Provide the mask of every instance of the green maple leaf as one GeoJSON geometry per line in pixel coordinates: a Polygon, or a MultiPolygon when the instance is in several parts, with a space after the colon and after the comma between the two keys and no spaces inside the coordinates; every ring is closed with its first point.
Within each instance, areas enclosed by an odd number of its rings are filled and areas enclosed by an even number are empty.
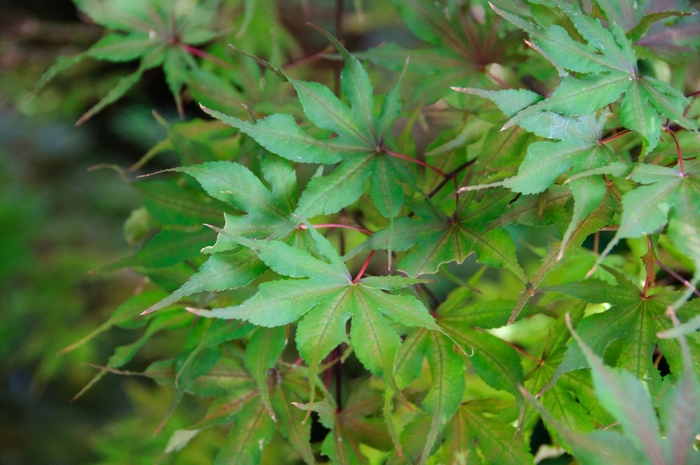
{"type": "Polygon", "coordinates": [[[510,465],[533,463],[534,459],[521,440],[517,438],[515,428],[508,423],[487,415],[492,412],[505,410],[513,405],[500,400],[480,398],[463,403],[445,429],[445,441],[443,449],[448,460],[452,460],[456,457],[462,460],[455,463],[479,464],[483,463],[481,456],[486,459],[486,463],[510,465]]]}
{"type": "MultiPolygon", "coordinates": [[[[287,161],[276,156],[265,153],[261,161],[261,170],[263,177],[272,187],[266,187],[259,178],[242,165],[230,162],[211,162],[174,169],[192,175],[209,195],[225,206],[231,205],[248,213],[244,215],[224,214],[226,223],[215,244],[201,249],[201,243],[196,244],[199,249],[212,255],[192,277],[172,294],[146,310],[144,315],[159,310],[195,293],[220,291],[242,287],[261,275],[267,268],[252,251],[240,248],[239,243],[230,238],[231,234],[252,237],[267,237],[281,225],[285,224],[297,201],[296,173],[287,161]]],[[[177,202],[178,197],[163,200],[170,207],[169,214],[174,214],[183,207],[182,202],[177,202]],[[177,211],[171,211],[174,203],[177,211]]],[[[303,231],[298,230],[286,240],[291,243],[304,244],[303,231]]],[[[195,209],[188,214],[195,215],[199,212],[195,209]]],[[[111,266],[124,266],[123,261],[111,266]]]]}
{"type": "MultiPolygon", "coordinates": [[[[543,392],[539,399],[559,424],[576,433],[586,433],[594,430],[597,425],[610,425],[616,420],[603,410],[595,397],[589,373],[581,370],[566,373],[551,388],[543,392]]],[[[541,353],[536,356],[538,360],[525,377],[524,387],[530,392],[539,392],[548,384],[565,354],[570,336],[563,314],[550,326],[541,353]]],[[[539,416],[531,404],[526,406],[523,423],[528,426],[534,424],[539,416]]],[[[545,420],[545,425],[567,450],[572,451],[566,440],[549,421],[545,420]]],[[[574,322],[578,322],[583,317],[584,305],[580,305],[573,313],[574,322]]]]}
{"type": "MultiPolygon", "coordinates": [[[[622,200],[623,210],[620,227],[611,241],[601,255],[598,264],[622,238],[639,237],[657,232],[668,221],[668,235],[675,246],[693,260],[696,272],[692,282],[700,281],[700,218],[696,206],[700,204],[700,162],[694,160],[686,162],[682,172],[680,165],[673,168],[643,164],[639,165],[628,177],[643,185],[625,194],[622,200]]],[[[673,306],[677,307],[689,297],[690,292],[686,292],[673,306]]]]}
{"type": "MultiPolygon", "coordinates": [[[[415,449],[416,458],[421,457],[416,463],[425,463],[431,452],[444,426],[452,417],[461,403],[465,388],[465,368],[460,356],[455,352],[453,342],[440,333],[421,328],[408,334],[397,356],[397,380],[399,387],[404,388],[412,381],[419,376],[424,358],[427,358],[431,373],[432,385],[422,403],[424,409],[431,415],[432,419],[423,431],[428,433],[415,449]]],[[[412,456],[410,447],[404,449],[404,453],[412,456]]]]}
{"type": "Polygon", "coordinates": [[[321,424],[330,430],[321,446],[321,452],[335,463],[345,465],[366,463],[366,459],[361,452],[360,444],[366,444],[379,450],[389,450],[392,444],[391,439],[382,420],[378,415],[384,403],[380,393],[370,388],[368,380],[364,380],[351,387],[351,392],[341,409],[330,396],[325,397],[323,401],[313,405],[313,409],[318,413],[321,424]]]}
{"type": "Polygon", "coordinates": [[[230,235],[257,238],[269,237],[283,225],[287,223],[297,203],[298,199],[296,173],[287,161],[273,155],[267,154],[262,158],[261,171],[263,177],[270,187],[265,186],[262,181],[245,166],[232,162],[213,162],[179,168],[174,170],[187,173],[195,178],[210,196],[227,203],[247,213],[246,215],[238,215],[224,214],[225,222],[223,233],[219,234],[216,244],[204,250],[208,253],[226,251],[238,246],[237,242],[230,239],[230,235]]]}
{"type": "MultiPolygon", "coordinates": [[[[688,129],[697,129],[697,125],[682,114],[686,99],[683,94],[665,83],[638,73],[636,56],[630,41],[617,23],[611,22],[607,31],[598,20],[586,15],[575,7],[561,2],[555,2],[557,7],[563,11],[586,43],[575,41],[561,26],[553,25],[545,28],[494,7],[496,12],[510,22],[528,33],[534,46],[559,69],[562,79],[560,84],[550,97],[543,100],[530,95],[530,100],[516,110],[504,128],[517,124],[528,117],[537,116],[545,109],[570,116],[590,114],[614,102],[623,94],[619,118],[625,127],[640,133],[645,141],[645,152],[652,150],[659,142],[663,116],[677,122],[688,129]],[[569,76],[568,71],[583,75],[578,77],[569,76]]],[[[482,90],[466,88],[461,91],[485,96],[482,90]]],[[[521,91],[506,90],[498,93],[504,97],[521,91]]]]}
{"type": "Polygon", "coordinates": [[[364,193],[366,180],[370,178],[370,195],[382,215],[392,219],[400,213],[404,200],[402,182],[412,183],[412,174],[396,157],[391,155],[393,145],[391,127],[400,110],[400,82],[388,93],[379,116],[375,116],[372,86],[364,68],[336,39],[324,32],[338,49],[346,62],[341,78],[342,89],[349,106],[336,97],[329,88],[319,83],[288,79],[294,85],[307,118],[318,127],[338,136],[330,139],[318,139],[305,133],[290,114],[275,114],[251,123],[218,112],[205,109],[211,115],[239,129],[253,138],[266,149],[294,162],[333,164],[340,162],[330,175],[313,178],[303,193],[294,214],[298,217],[307,218],[317,215],[334,213],[356,201],[364,193]]]}
{"type": "Polygon", "coordinates": [[[61,57],[45,72],[37,83],[34,92],[38,92],[60,72],[88,58],[118,62],[140,60],[140,65],[134,73],[121,78],[117,85],[99,102],[81,117],[76,124],[81,124],[108,105],[117,100],[139,81],[144,71],[162,65],[170,89],[175,98],[179,111],[182,115],[181,91],[186,81],[189,70],[197,68],[197,63],[188,51],[188,47],[204,44],[215,38],[217,34],[209,28],[216,11],[217,0],[182,0],[178,1],[160,0],[75,0],[76,5],[94,21],[112,31],[86,51],[73,57],[61,57]]]}
{"type": "MultiPolygon", "coordinates": [[[[468,186],[469,190],[487,187],[503,186],[524,194],[539,193],[552,186],[559,176],[567,172],[572,179],[568,183],[573,195],[574,203],[573,215],[561,243],[561,254],[580,222],[600,205],[606,192],[606,186],[602,174],[618,159],[607,145],[601,143],[606,114],[599,118],[589,115],[576,118],[563,116],[553,112],[545,111],[535,116],[531,116],[520,121],[520,126],[530,132],[542,137],[559,140],[559,142],[542,141],[533,143],[528,146],[526,155],[519,167],[516,175],[503,181],[486,185],[468,186]],[[580,174],[588,174],[580,177],[575,176],[580,174]]],[[[512,104],[518,99],[508,99],[515,93],[520,98],[536,100],[540,98],[527,91],[519,90],[505,93],[490,91],[471,92],[494,100],[507,115],[512,116],[517,110],[513,111],[512,104]]]]}
{"type": "MultiPolygon", "coordinates": [[[[202,386],[226,387],[224,394],[214,400],[203,418],[199,421],[185,429],[178,430],[171,436],[164,453],[170,453],[181,449],[193,438],[206,428],[228,423],[232,424],[228,437],[216,456],[215,463],[228,463],[259,464],[264,449],[277,431],[292,444],[307,464],[315,463],[309,443],[311,422],[303,424],[304,412],[292,404],[308,402],[307,380],[303,368],[278,366],[270,370],[269,378],[264,381],[270,386],[269,401],[275,415],[271,417],[262,394],[252,375],[247,372],[240,362],[233,358],[222,358],[221,362],[213,366],[210,371],[199,376],[195,382],[202,386]]],[[[158,366],[150,367],[145,374],[160,380],[165,380],[170,376],[163,369],[163,363],[158,362],[158,366]]]]}
{"type": "Polygon", "coordinates": [[[590,366],[596,394],[601,404],[619,423],[623,434],[613,430],[600,430],[584,435],[576,434],[553,418],[551,414],[525,391],[525,395],[542,415],[570,444],[578,460],[584,465],[592,465],[602,463],[671,465],[677,463],[697,463],[699,456],[693,445],[696,433],[700,428],[700,416],[693,406],[700,402],[700,384],[692,367],[692,361],[689,348],[685,340],[680,340],[683,370],[677,383],[667,391],[662,400],[661,423],[656,414],[651,396],[645,384],[630,372],[605,366],[595,350],[589,347],[581,336],[574,332],[569,321],[569,327],[582,354],[590,366]],[[659,426],[663,427],[664,438],[659,426]]]}
{"type": "Polygon", "coordinates": [[[454,338],[462,347],[471,349],[473,353],[470,360],[475,371],[484,381],[495,389],[504,390],[519,397],[517,386],[521,384],[523,379],[522,367],[518,356],[512,347],[502,340],[484,331],[486,329],[501,327],[507,323],[513,305],[512,301],[500,300],[471,303],[472,291],[463,287],[454,290],[436,311],[436,320],[438,324],[446,333],[454,338]]]}
{"type": "Polygon", "coordinates": [[[430,104],[442,97],[450,86],[469,86],[488,87],[493,85],[493,81],[488,75],[488,66],[496,62],[505,66],[521,59],[516,49],[521,49],[522,34],[504,31],[504,22],[482,2],[472,2],[468,5],[458,7],[454,4],[443,5],[422,0],[393,0],[394,4],[405,23],[414,35],[426,43],[431,48],[404,49],[394,43],[385,44],[371,50],[357,54],[360,58],[369,60],[379,66],[387,67],[395,71],[401,71],[405,64],[406,58],[410,56],[408,71],[415,74],[416,86],[412,93],[414,99],[427,95],[426,103],[430,104]]]}
{"type": "Polygon", "coordinates": [[[400,251],[412,249],[399,264],[399,269],[404,271],[410,276],[436,273],[441,264],[452,261],[462,262],[470,253],[475,252],[480,263],[507,269],[516,275],[523,283],[527,283],[527,278],[517,261],[514,245],[510,236],[504,229],[489,229],[490,222],[496,219],[506,208],[513,196],[506,191],[502,190],[488,193],[483,199],[477,201],[474,192],[461,197],[453,215],[448,215],[441,211],[429,201],[424,208],[415,208],[418,218],[404,217],[397,219],[387,228],[377,232],[350,254],[356,253],[364,249],[378,249],[400,251]]]}
{"type": "Polygon", "coordinates": [[[393,370],[396,353],[401,344],[400,338],[387,322],[385,317],[408,327],[415,326],[439,331],[439,328],[422,303],[413,297],[387,294],[384,290],[400,289],[424,281],[394,276],[353,279],[338,253],[328,240],[310,227],[309,231],[323,259],[316,258],[308,253],[280,241],[251,240],[240,236],[230,236],[231,239],[257,252],[261,260],[277,273],[290,278],[261,284],[256,295],[239,305],[207,311],[191,310],[204,317],[245,320],[262,327],[275,327],[292,323],[300,319],[296,334],[297,346],[301,356],[308,363],[311,383],[315,379],[320,362],[334,348],[345,341],[351,343],[358,358],[371,373],[379,376],[383,375],[396,393],[400,393],[394,381],[393,370]],[[349,341],[346,331],[347,320],[352,320],[349,341]]]}
{"type": "MultiPolygon", "coordinates": [[[[661,386],[661,377],[652,360],[653,351],[657,345],[671,368],[671,373],[678,373],[682,371],[682,363],[679,347],[676,342],[658,338],[656,334],[670,328],[670,322],[663,316],[670,305],[677,299],[680,292],[662,293],[645,296],[640,288],[626,279],[623,275],[611,268],[605,269],[615,277],[618,286],[595,280],[550,287],[548,291],[559,292],[579,298],[591,303],[607,303],[612,306],[605,312],[594,314],[582,320],[577,327],[577,331],[595,353],[602,356],[607,348],[615,341],[620,341],[620,354],[615,365],[630,372],[639,379],[645,380],[651,393],[657,393],[661,386]]],[[[560,364],[555,371],[547,387],[551,387],[559,376],[571,371],[587,367],[587,360],[578,345],[571,343],[560,364]]],[[[689,320],[700,312],[697,304],[689,303],[679,312],[684,320],[689,320]]]]}

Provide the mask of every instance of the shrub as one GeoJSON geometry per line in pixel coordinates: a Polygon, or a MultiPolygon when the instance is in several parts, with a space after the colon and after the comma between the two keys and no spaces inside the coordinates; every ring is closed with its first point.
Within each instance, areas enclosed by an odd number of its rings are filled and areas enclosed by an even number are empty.
{"type": "MultiPolygon", "coordinates": [[[[521,464],[561,455],[559,463],[697,464],[696,434],[700,433],[698,365],[700,359],[698,283],[700,266],[700,172],[695,81],[698,20],[685,3],[595,1],[583,7],[576,2],[531,0],[527,6],[512,2],[394,0],[394,8],[421,45],[409,50],[391,42],[354,54],[324,28],[314,26],[330,48],[305,58],[279,21],[273,2],[74,0],[80,10],[109,31],[96,45],[77,57],[60,59],[37,85],[41,89],[58,72],[87,58],[121,62],[139,60],[139,66],[78,121],[82,123],[129,90],[147,70],[161,66],[183,121],[166,125],[168,136],[126,172],[144,203],[125,223],[125,236],[139,251],[100,271],[130,267],[149,279],[149,286],[123,304],[102,327],[70,348],[115,325],[140,330],[140,339],[117,349],[92,382],[127,365],[158,331],[184,342],[165,359],[153,361],[142,373],[176,392],[173,406],[189,395],[211,399],[207,413],[196,423],[173,432],[163,453],[175,453],[206,428],[229,428],[228,438],[218,445],[215,463],[466,463],[521,464]],[[181,165],[133,180],[153,157],[172,150],[181,165]],[[310,67],[321,57],[337,60],[332,68],[310,67]],[[541,420],[552,440],[536,437],[541,420]]],[[[389,6],[377,4],[365,14],[370,28],[389,6]]]]}

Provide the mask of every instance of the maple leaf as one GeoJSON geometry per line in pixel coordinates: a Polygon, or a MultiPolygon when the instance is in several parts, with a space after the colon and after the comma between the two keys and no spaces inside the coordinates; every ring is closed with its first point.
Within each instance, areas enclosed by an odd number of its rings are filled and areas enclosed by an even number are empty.
{"type": "MultiPolygon", "coordinates": [[[[686,99],[682,93],[667,84],[648,76],[640,75],[637,68],[637,58],[630,42],[619,25],[613,22],[609,25],[610,31],[604,28],[598,20],[584,14],[575,7],[561,2],[556,2],[556,6],[564,12],[587,43],[581,43],[571,38],[564,28],[555,24],[545,28],[492,6],[496,12],[510,22],[528,33],[535,47],[559,69],[562,81],[549,98],[542,100],[530,96],[530,102],[519,102],[522,107],[517,109],[503,128],[514,125],[545,110],[549,110],[569,116],[588,115],[616,101],[623,94],[620,111],[620,121],[624,126],[641,134],[645,141],[645,153],[653,149],[659,141],[662,115],[689,129],[697,129],[696,124],[684,116],[683,109],[686,99]],[[581,77],[570,76],[567,71],[581,73],[581,77]]],[[[465,88],[457,90],[484,96],[484,90],[465,88]]],[[[501,99],[524,91],[503,90],[501,99]]],[[[495,93],[486,98],[496,98],[495,93]]]]}
{"type": "MultiPolygon", "coordinates": [[[[439,332],[429,331],[421,328],[408,334],[397,356],[397,380],[399,387],[404,388],[412,381],[419,376],[422,365],[423,359],[427,358],[431,373],[432,385],[422,403],[424,409],[430,414],[432,419],[423,433],[427,430],[427,437],[418,443],[415,452],[416,458],[420,457],[420,461],[414,463],[424,463],[430,455],[444,426],[452,417],[461,403],[465,388],[465,368],[460,356],[455,352],[453,342],[439,332]]],[[[408,447],[408,456],[413,455],[408,447]]]]}
{"type": "Polygon", "coordinates": [[[392,123],[400,112],[400,80],[385,98],[379,117],[375,116],[372,86],[364,67],[337,40],[323,31],[338,49],[346,62],[341,78],[342,90],[350,105],[346,105],[327,87],[321,84],[288,78],[295,88],[308,119],[318,127],[338,135],[329,139],[317,139],[305,133],[290,114],[275,114],[251,123],[205,108],[207,113],[239,129],[253,138],[266,149],[294,162],[332,164],[340,162],[330,175],[313,178],[303,193],[294,212],[295,217],[306,218],[322,214],[334,213],[356,201],[364,192],[366,180],[370,178],[370,195],[382,215],[388,218],[396,217],[404,204],[403,183],[413,184],[413,174],[398,160],[409,157],[394,153],[391,132],[392,123]]]}
{"type": "MultiPolygon", "coordinates": [[[[169,250],[168,257],[178,258],[184,253],[188,254],[186,258],[199,250],[212,254],[199,270],[172,294],[146,310],[143,314],[155,312],[195,293],[229,290],[244,286],[262,274],[267,268],[251,251],[240,248],[239,243],[230,239],[229,234],[243,234],[249,237],[267,237],[281,224],[285,224],[297,201],[296,173],[287,161],[266,153],[261,160],[261,170],[264,178],[271,186],[270,190],[247,167],[231,162],[211,162],[174,169],[193,176],[209,195],[225,205],[230,205],[249,213],[245,215],[235,215],[224,213],[226,223],[215,244],[211,246],[211,237],[208,233],[202,237],[203,231],[195,235],[185,232],[173,232],[168,234],[184,235],[185,240],[195,240],[194,246],[184,247],[184,242],[165,241],[157,250],[169,250]],[[180,254],[173,255],[170,249],[179,243],[180,254]]],[[[160,256],[150,251],[165,233],[161,233],[146,244],[141,252],[106,268],[111,269],[124,266],[144,265],[146,257],[160,256]]],[[[163,202],[168,208],[164,214],[178,216],[177,211],[183,208],[182,201],[178,202],[176,196],[164,198],[163,202]]],[[[286,239],[291,243],[303,243],[302,232],[298,230],[286,239]]],[[[193,209],[188,215],[196,215],[200,209],[193,209]]],[[[172,264],[172,259],[165,264],[172,264]]]]}
{"type": "Polygon", "coordinates": [[[272,281],[261,284],[257,294],[237,306],[214,309],[209,311],[192,309],[193,313],[210,318],[241,319],[262,327],[275,327],[292,323],[303,317],[297,328],[296,341],[300,354],[309,366],[310,382],[314,381],[320,362],[334,348],[342,343],[351,343],[358,358],[371,373],[385,377],[394,391],[400,393],[394,381],[393,370],[396,353],[401,344],[400,338],[386,321],[385,317],[408,327],[416,326],[439,331],[440,329],[421,302],[411,296],[387,294],[383,291],[397,289],[425,281],[394,276],[353,278],[335,248],[311,226],[309,231],[323,260],[280,241],[249,240],[241,236],[230,236],[231,239],[257,252],[260,259],[274,271],[290,278],[302,278],[272,281]],[[345,330],[348,319],[352,321],[349,340],[345,330]]]}
{"type": "MultiPolygon", "coordinates": [[[[700,201],[700,161],[691,160],[672,168],[646,164],[639,164],[628,177],[643,185],[625,194],[622,200],[623,211],[619,228],[613,238],[602,253],[596,265],[604,258],[621,239],[639,237],[657,232],[668,221],[668,235],[675,246],[693,260],[696,269],[693,282],[697,282],[700,278],[700,215],[695,207],[700,201]]],[[[691,288],[673,305],[676,307],[684,302],[690,295],[691,288]]]]}
{"type": "Polygon", "coordinates": [[[599,430],[583,435],[577,435],[557,420],[524,390],[524,394],[542,415],[570,444],[578,460],[585,465],[604,463],[668,465],[678,463],[696,463],[699,455],[693,446],[695,433],[700,427],[700,416],[692,406],[700,402],[700,384],[692,367],[692,360],[686,340],[680,340],[683,370],[677,383],[669,389],[662,399],[663,412],[660,423],[655,411],[653,400],[644,383],[628,371],[605,366],[599,355],[585,343],[583,338],[574,331],[569,320],[567,322],[580,351],[591,368],[595,392],[601,404],[619,423],[622,433],[615,430],[599,430]],[[661,425],[664,431],[664,438],[661,433],[661,425]]]}
{"type": "Polygon", "coordinates": [[[425,207],[413,209],[419,218],[403,217],[394,221],[392,225],[376,233],[348,255],[353,255],[364,249],[377,249],[397,251],[408,250],[420,245],[404,257],[398,266],[410,276],[436,273],[441,264],[452,261],[462,262],[470,253],[475,252],[480,263],[507,269],[517,276],[523,283],[527,283],[527,278],[517,261],[514,244],[508,233],[501,229],[489,229],[489,223],[498,217],[506,208],[513,196],[506,191],[502,190],[488,193],[479,201],[475,200],[476,195],[472,193],[461,197],[453,215],[447,215],[429,201],[425,207]]]}
{"type": "MultiPolygon", "coordinates": [[[[368,380],[363,380],[350,387],[351,391],[342,408],[338,406],[331,396],[326,396],[323,401],[314,404],[312,409],[318,413],[321,424],[331,431],[325,438],[321,446],[321,452],[334,463],[343,464],[358,464],[365,463],[366,459],[361,451],[360,444],[366,444],[379,450],[388,450],[391,446],[391,439],[382,419],[377,416],[384,403],[381,394],[370,387],[368,380]]],[[[306,405],[299,408],[308,408],[306,405]]]]}
{"type": "Polygon", "coordinates": [[[494,79],[489,72],[489,65],[496,63],[506,66],[523,59],[520,52],[522,35],[505,31],[503,20],[479,2],[471,2],[467,5],[457,6],[453,4],[444,5],[420,0],[393,0],[394,4],[405,23],[414,35],[428,44],[430,48],[405,49],[394,43],[388,43],[356,55],[360,58],[367,59],[379,66],[401,71],[408,56],[410,60],[408,71],[415,74],[416,87],[411,93],[413,99],[427,95],[426,102],[430,104],[442,97],[449,86],[473,86],[486,87],[493,85],[494,79]]]}
{"type": "Polygon", "coordinates": [[[216,11],[217,0],[171,2],[160,0],[75,0],[76,5],[95,22],[113,31],[84,52],[72,57],[61,57],[42,76],[35,86],[34,93],[38,92],[60,72],[79,63],[87,58],[117,62],[140,60],[139,68],[132,74],[123,77],[109,93],[78,120],[77,125],[81,124],[108,105],[117,100],[139,81],[146,70],[162,65],[168,86],[176,101],[179,113],[183,114],[181,92],[189,71],[198,67],[190,52],[192,47],[211,41],[218,34],[209,28],[216,11]]]}
{"type": "Polygon", "coordinates": [[[596,3],[608,21],[618,23],[626,32],[626,36],[637,45],[641,52],[651,53],[663,59],[680,63],[696,60],[695,48],[698,43],[698,34],[700,34],[700,20],[689,9],[689,2],[685,0],[648,0],[636,3],[632,2],[615,2],[608,0],[596,0],[596,3]]]}
{"type": "MultiPolygon", "coordinates": [[[[177,430],[171,437],[165,450],[166,454],[182,449],[187,443],[204,429],[223,424],[232,423],[228,437],[218,453],[214,463],[219,464],[234,462],[253,465],[259,463],[262,453],[276,431],[289,440],[307,464],[315,463],[309,443],[311,423],[301,424],[305,414],[292,404],[306,402],[308,398],[307,383],[303,367],[277,366],[270,370],[269,378],[264,381],[270,385],[270,404],[276,414],[273,418],[269,414],[264,399],[253,376],[245,370],[240,361],[230,358],[222,358],[220,362],[198,377],[194,382],[200,386],[194,391],[199,393],[204,386],[209,389],[214,386],[227,388],[211,404],[208,411],[201,420],[185,429],[177,430]]],[[[166,365],[164,361],[155,366],[149,367],[146,374],[163,382],[172,382],[174,374],[165,372],[166,365]]]]}
{"type": "MultiPolygon", "coordinates": [[[[535,116],[531,116],[520,121],[520,126],[530,132],[542,137],[559,140],[559,142],[542,141],[533,143],[528,146],[526,155],[519,167],[516,175],[501,182],[466,187],[462,190],[473,190],[488,187],[502,186],[524,194],[530,194],[542,192],[553,184],[559,176],[568,171],[570,178],[568,185],[572,192],[574,200],[573,214],[562,239],[560,256],[579,223],[601,204],[606,192],[606,186],[602,174],[614,170],[606,167],[616,162],[617,158],[612,150],[602,142],[602,133],[606,117],[605,113],[598,118],[591,115],[575,118],[563,116],[553,112],[545,111],[535,116]]],[[[511,92],[477,91],[471,92],[494,100],[509,117],[518,110],[513,110],[514,99],[507,99],[515,93],[521,98],[537,100],[539,97],[527,91],[520,90],[511,92]]],[[[522,106],[518,102],[515,108],[522,106]]],[[[617,164],[614,169],[620,170],[617,164]]]]}
{"type": "MultiPolygon", "coordinates": [[[[559,378],[556,384],[545,391],[542,390],[547,385],[566,352],[570,334],[565,323],[565,316],[561,315],[549,328],[541,353],[533,357],[534,363],[527,363],[533,366],[525,376],[524,386],[530,392],[541,394],[539,399],[559,425],[566,427],[569,431],[580,434],[593,431],[597,425],[608,425],[615,421],[600,405],[595,396],[589,373],[581,370],[569,372],[559,378]]],[[[527,404],[522,422],[526,425],[534,424],[539,416],[531,404],[527,404]]],[[[545,425],[551,434],[555,436],[567,451],[571,451],[571,447],[566,440],[545,417],[545,425]]],[[[576,325],[583,316],[585,304],[580,304],[571,311],[571,318],[576,325]]],[[[526,357],[525,362],[530,362],[526,357]]]]}
{"type": "MultiPolygon", "coordinates": [[[[663,316],[670,305],[678,298],[679,292],[644,295],[643,291],[617,271],[611,268],[605,269],[616,278],[617,286],[597,280],[592,280],[551,287],[547,290],[563,293],[582,299],[590,303],[607,303],[611,305],[610,309],[585,318],[577,325],[577,331],[593,352],[601,356],[613,342],[620,340],[620,353],[615,366],[627,370],[639,379],[646,380],[650,392],[657,394],[661,386],[661,375],[651,359],[657,345],[671,368],[672,373],[682,372],[682,362],[677,342],[657,338],[657,333],[669,329],[671,323],[663,316]]],[[[547,387],[551,387],[560,376],[571,371],[587,367],[586,358],[578,345],[571,343],[561,362],[556,369],[547,387]]],[[[697,304],[687,303],[680,312],[684,320],[690,319],[700,312],[697,304]]]]}
{"type": "Polygon", "coordinates": [[[521,440],[517,439],[515,428],[506,422],[498,421],[487,414],[494,411],[502,412],[513,405],[502,400],[484,398],[480,398],[463,403],[458,409],[454,417],[447,425],[445,429],[445,436],[444,451],[450,460],[454,457],[464,458],[463,463],[482,463],[480,458],[471,462],[470,458],[484,456],[489,463],[509,465],[517,465],[527,463],[532,463],[534,459],[521,440]]]}
{"type": "Polygon", "coordinates": [[[255,238],[270,237],[282,225],[286,224],[296,205],[298,200],[296,173],[288,162],[273,155],[265,154],[261,164],[261,174],[270,187],[265,186],[262,181],[245,166],[232,162],[216,162],[206,163],[174,169],[189,174],[196,179],[210,196],[227,203],[247,213],[243,215],[224,214],[225,221],[224,234],[219,234],[216,244],[203,251],[207,253],[211,253],[229,250],[237,246],[238,242],[230,240],[229,234],[255,238]]]}

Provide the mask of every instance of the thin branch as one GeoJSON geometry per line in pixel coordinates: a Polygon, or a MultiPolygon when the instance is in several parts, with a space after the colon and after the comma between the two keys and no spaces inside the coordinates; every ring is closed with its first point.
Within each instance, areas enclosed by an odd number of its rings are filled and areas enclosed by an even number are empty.
{"type": "Polygon", "coordinates": [[[342,388],[342,368],[341,353],[341,349],[340,345],[333,350],[334,359],[339,361],[333,367],[335,382],[335,386],[336,404],[339,412],[341,408],[342,388]]]}
{"type": "Polygon", "coordinates": [[[693,293],[698,297],[700,297],[700,291],[688,281],[680,275],[663,263],[656,259],[656,264],[674,278],[680,282],[686,287],[693,290],[693,293]]]}
{"type": "Polygon", "coordinates": [[[507,83],[497,76],[495,75],[490,71],[488,73],[487,71],[487,76],[500,85],[505,89],[512,89],[512,87],[507,83]]]}
{"type": "Polygon", "coordinates": [[[205,51],[189,45],[185,44],[180,44],[180,48],[181,48],[186,52],[190,54],[207,60],[211,62],[219,65],[229,70],[234,70],[231,64],[205,51]]]}
{"type": "Polygon", "coordinates": [[[330,53],[334,50],[332,46],[328,45],[325,49],[310,55],[305,56],[289,62],[281,66],[281,69],[286,70],[299,66],[312,63],[324,58],[324,56],[330,53]]]}
{"type": "Polygon", "coordinates": [[[684,178],[686,174],[685,174],[683,161],[680,144],[675,134],[671,129],[667,128],[664,130],[669,134],[670,134],[673,139],[676,146],[678,163],[680,171],[684,178]]]}
{"type": "Polygon", "coordinates": [[[370,261],[372,258],[375,252],[376,251],[372,250],[364,263],[362,267],[352,282],[354,284],[358,282],[362,277],[368,266],[370,261]]]}
{"type": "Polygon", "coordinates": [[[613,141],[617,139],[630,132],[632,131],[628,129],[625,130],[620,132],[600,141],[599,140],[599,144],[604,145],[613,141]]]}
{"type": "Polygon", "coordinates": [[[397,158],[409,161],[429,169],[433,171],[437,174],[444,177],[448,177],[448,175],[441,170],[422,161],[387,149],[382,146],[381,151],[397,158]]]}
{"type": "Polygon", "coordinates": [[[428,194],[428,198],[432,198],[434,196],[454,177],[461,171],[471,165],[475,163],[476,159],[474,159],[464,163],[448,173],[446,175],[444,179],[428,194]]]}

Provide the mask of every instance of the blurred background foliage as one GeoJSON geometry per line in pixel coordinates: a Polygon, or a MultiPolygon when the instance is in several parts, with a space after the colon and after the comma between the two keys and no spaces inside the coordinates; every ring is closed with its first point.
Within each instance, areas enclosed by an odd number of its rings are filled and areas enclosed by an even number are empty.
{"type": "MultiPolygon", "coordinates": [[[[0,464],[151,464],[159,458],[171,433],[201,417],[204,406],[186,402],[176,410],[161,433],[153,434],[168,410],[175,393],[144,378],[111,376],[71,404],[71,399],[97,372],[85,362],[105,361],[115,348],[135,340],[132,331],[113,329],[68,354],[57,353],[104,322],[114,309],[145,285],[143,278],[129,270],[99,274],[90,271],[130,254],[121,228],[132,210],[142,205],[138,194],[112,169],[92,169],[107,165],[131,166],[167,134],[152,115],[154,110],[171,124],[181,120],[161,68],[150,70],[126,96],[77,129],[73,123],[112,88],[120,76],[134,71],[135,65],[87,60],[62,74],[38,95],[28,98],[42,73],[60,56],[80,54],[103,36],[103,29],[79,12],[70,0],[2,0],[0,4],[0,318],[0,464]]],[[[237,43],[251,53],[269,56],[270,50],[255,49],[260,33],[269,37],[269,24],[277,14],[285,29],[276,32],[287,45],[287,61],[324,50],[328,43],[307,25],[307,20],[333,30],[335,22],[335,2],[309,1],[259,2],[261,10],[249,21],[250,47],[243,41],[237,43]]],[[[415,42],[388,1],[379,8],[356,9],[358,3],[346,2],[345,30],[353,49],[367,49],[388,38],[410,47],[415,42]]],[[[169,464],[208,463],[225,436],[212,428],[195,439],[185,450],[167,457],[169,464]]],[[[140,371],[183,343],[171,334],[145,347],[126,369],[140,371]]],[[[241,21],[244,8],[242,1],[227,1],[228,14],[219,21],[241,21]]],[[[150,171],[175,165],[176,157],[168,152],[149,164],[150,171]]],[[[189,98],[184,107],[186,120],[201,114],[189,98]]],[[[277,463],[283,463],[284,450],[280,449],[277,463]]],[[[318,66],[333,67],[326,60],[318,66]]]]}

